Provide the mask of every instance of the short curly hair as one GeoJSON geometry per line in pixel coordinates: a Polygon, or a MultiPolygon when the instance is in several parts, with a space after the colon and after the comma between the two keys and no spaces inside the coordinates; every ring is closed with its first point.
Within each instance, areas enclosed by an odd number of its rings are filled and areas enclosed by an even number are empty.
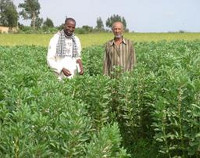
{"type": "Polygon", "coordinates": [[[75,24],[76,26],[76,22],[75,19],[71,18],[67,18],[65,19],[65,23],[66,25],[67,21],[73,21],[75,24]]]}

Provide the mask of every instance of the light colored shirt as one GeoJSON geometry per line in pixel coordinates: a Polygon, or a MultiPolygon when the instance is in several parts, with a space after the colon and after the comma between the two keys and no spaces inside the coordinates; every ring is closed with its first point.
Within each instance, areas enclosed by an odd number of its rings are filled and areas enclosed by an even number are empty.
{"type": "Polygon", "coordinates": [[[71,73],[72,75],[67,78],[73,78],[77,71],[79,72],[80,70],[79,65],[75,62],[79,59],[81,59],[81,44],[79,39],[76,35],[75,38],[75,39],[77,47],[77,53],[78,53],[77,57],[72,57],[73,43],[72,39],[68,38],[65,38],[67,52],[66,56],[62,57],[58,56],[56,53],[56,48],[58,41],[60,33],[58,32],[52,37],[49,43],[48,51],[47,56],[47,62],[49,67],[55,72],[58,77],[59,80],[63,80],[61,79],[68,77],[63,74],[62,69],[64,68],[68,69],[71,73]]]}
{"type": "Polygon", "coordinates": [[[114,77],[113,73],[111,72],[116,73],[117,69],[117,67],[120,68],[120,72],[122,72],[131,71],[135,65],[136,63],[136,58],[135,51],[133,45],[131,41],[127,39],[123,39],[123,41],[119,44],[121,45],[116,45],[114,39],[107,42],[105,48],[103,71],[104,74],[110,76],[110,77],[114,77]]]}

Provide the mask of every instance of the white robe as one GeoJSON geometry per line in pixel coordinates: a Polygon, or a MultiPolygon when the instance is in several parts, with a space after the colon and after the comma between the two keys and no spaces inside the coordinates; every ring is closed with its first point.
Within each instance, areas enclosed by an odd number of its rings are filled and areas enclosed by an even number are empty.
{"type": "Polygon", "coordinates": [[[49,67],[54,71],[60,81],[61,80],[64,78],[72,78],[77,74],[75,73],[80,72],[80,68],[78,63],[75,62],[79,59],[81,59],[81,46],[79,38],[76,35],[75,37],[77,48],[78,54],[76,58],[74,57],[72,57],[73,43],[72,39],[65,39],[67,50],[67,56],[63,57],[60,57],[56,55],[56,47],[59,37],[60,33],[58,32],[51,38],[48,49],[47,58],[47,62],[49,67]],[[64,68],[68,69],[71,73],[72,75],[68,77],[63,74],[62,69],[64,68]]]}

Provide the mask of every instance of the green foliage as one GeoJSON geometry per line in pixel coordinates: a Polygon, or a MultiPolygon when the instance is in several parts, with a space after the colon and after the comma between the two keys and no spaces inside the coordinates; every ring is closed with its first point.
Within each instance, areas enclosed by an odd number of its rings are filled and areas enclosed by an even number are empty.
{"type": "MultiPolygon", "coordinates": [[[[0,47],[2,61],[0,65],[2,69],[1,73],[0,100],[0,157],[83,157],[87,157],[86,155],[91,141],[97,141],[96,145],[101,146],[102,140],[101,142],[102,137],[93,140],[93,137],[98,134],[105,124],[108,124],[108,112],[106,113],[109,101],[108,84],[107,89],[103,89],[103,86],[106,81],[101,75],[98,80],[102,80],[100,86],[102,90],[101,94],[97,92],[95,87],[100,85],[95,84],[97,80],[89,82],[87,81],[89,76],[82,77],[78,77],[73,80],[67,80],[62,83],[58,82],[56,78],[48,68],[46,64],[46,53],[47,49],[42,47],[28,46],[0,47]],[[85,89],[81,88],[89,88],[87,94],[85,94],[85,89]],[[91,90],[94,90],[93,94],[89,94],[91,90]],[[15,57],[13,58],[13,52],[15,52],[15,57]],[[93,86],[89,86],[91,82],[93,83],[93,86]],[[105,96],[101,96],[104,92],[105,96]],[[84,84],[89,84],[85,87],[84,84]],[[95,97],[97,100],[94,102],[95,97]]],[[[111,138],[107,141],[115,143],[111,149],[104,154],[111,153],[114,155],[127,155],[124,149],[120,148],[121,139],[116,125],[113,125],[113,128],[107,128],[110,133],[117,133],[119,134],[111,138]]],[[[105,136],[107,134],[104,130],[105,136]]]]}
{"type": "MultiPolygon", "coordinates": [[[[115,118],[119,124],[119,125],[123,139],[124,146],[127,147],[128,151],[134,153],[132,145],[137,144],[141,138],[149,140],[159,145],[159,149],[160,155],[164,155],[169,157],[176,156],[182,156],[187,157],[191,155],[199,155],[199,139],[198,135],[199,131],[199,95],[200,94],[199,87],[200,75],[197,67],[199,67],[199,41],[193,42],[189,42],[179,41],[167,43],[166,40],[158,43],[140,43],[135,45],[139,63],[133,73],[125,74],[121,77],[112,81],[109,85],[114,89],[110,91],[113,99],[111,102],[115,118]],[[191,116],[192,112],[195,116],[191,116]]],[[[95,47],[83,52],[88,55],[86,59],[83,58],[86,62],[87,73],[93,75],[102,74],[99,70],[102,66],[102,62],[98,63],[98,58],[102,59],[101,48],[95,47]]]]}
{"type": "Polygon", "coordinates": [[[125,18],[118,15],[114,15],[116,14],[113,15],[106,20],[106,26],[110,28],[112,28],[112,24],[115,22],[119,21],[123,23],[124,27],[124,30],[126,30],[127,23],[126,22],[125,18]]]}
{"type": "Polygon", "coordinates": [[[43,24],[43,27],[51,28],[54,27],[53,21],[49,18],[46,18],[46,19],[43,24]]]}
{"type": "Polygon", "coordinates": [[[12,1],[10,0],[1,0],[0,3],[0,25],[7,26],[13,28],[11,27],[16,27],[17,25],[18,17],[18,13],[16,7],[12,1]]]}
{"type": "Polygon", "coordinates": [[[47,66],[46,59],[47,48],[42,47],[30,46],[0,47],[1,54],[0,89],[0,157],[114,157],[131,157],[135,158],[156,157],[200,157],[200,126],[199,122],[200,118],[200,60],[199,56],[200,48],[200,41],[176,41],[170,42],[162,41],[157,43],[153,42],[135,43],[137,59],[137,66],[133,72],[125,73],[117,78],[113,79],[102,75],[103,53],[103,46],[95,46],[83,49],[82,56],[85,72],[85,76],[77,76],[71,80],[67,79],[60,83],[47,66]]]}
{"type": "Polygon", "coordinates": [[[97,24],[96,29],[99,31],[103,31],[104,29],[104,25],[102,20],[101,17],[98,17],[96,22],[97,24]]]}
{"type": "Polygon", "coordinates": [[[111,95],[110,90],[111,92],[110,82],[111,82],[108,77],[106,80],[103,76],[99,75],[95,77],[91,77],[87,75],[87,76],[78,78],[73,82],[75,82],[72,87],[69,87],[64,93],[70,93],[69,91],[73,91],[72,96],[75,100],[79,100],[87,105],[85,108],[86,108],[88,112],[88,117],[89,115],[92,119],[92,125],[98,132],[106,123],[111,122],[113,122],[110,103],[111,103],[111,95]],[[75,85],[77,86],[75,88],[74,85],[75,85]]]}
{"type": "MultiPolygon", "coordinates": [[[[25,26],[21,24],[18,25],[20,29],[19,30],[18,32],[21,34],[38,34],[39,37],[39,34],[53,34],[59,31],[59,29],[55,27],[50,28],[46,27],[44,27],[40,28],[41,23],[42,22],[42,18],[41,21],[38,21],[39,23],[35,25],[39,25],[37,27],[39,27],[39,28],[35,29],[33,29],[33,28],[29,26],[25,26]]],[[[23,39],[24,41],[26,40],[24,39],[23,39]]],[[[39,38],[41,38],[40,36],[39,38]]],[[[40,41],[39,43],[41,43],[40,41]]]]}
{"type": "Polygon", "coordinates": [[[118,128],[117,124],[113,124],[113,126],[106,126],[101,129],[99,133],[93,136],[91,141],[89,145],[88,143],[86,155],[87,158],[101,158],[105,157],[112,158],[126,158],[131,156],[125,153],[127,152],[124,149],[120,148],[120,143],[119,143],[121,140],[120,132],[118,128]]]}
{"type": "Polygon", "coordinates": [[[92,47],[85,49],[84,48],[82,52],[83,56],[82,59],[84,63],[84,65],[83,65],[86,72],[88,74],[91,76],[99,74],[99,75],[103,73],[103,53],[102,46],[94,46],[96,47],[92,47]]]}
{"type": "Polygon", "coordinates": [[[93,30],[93,27],[86,25],[85,25],[80,28],[76,28],[75,33],[82,34],[87,34],[93,32],[94,28],[93,30]]]}
{"type": "MultiPolygon", "coordinates": [[[[145,76],[149,78],[150,76],[154,76],[154,80],[152,80],[153,87],[150,88],[152,89],[148,92],[152,99],[153,97],[152,108],[155,109],[151,112],[152,120],[153,118],[152,126],[155,132],[154,139],[158,142],[160,149],[159,151],[164,155],[168,157],[178,156],[183,157],[188,157],[192,155],[199,156],[199,142],[198,138],[193,135],[198,135],[199,131],[200,123],[193,125],[194,122],[198,122],[199,117],[195,118],[188,115],[188,111],[194,114],[199,112],[198,108],[200,104],[199,103],[199,99],[197,99],[200,93],[199,84],[199,72],[196,71],[196,68],[199,67],[199,48],[197,48],[200,43],[196,41],[196,42],[187,43],[183,41],[179,41],[175,42],[167,43],[164,41],[157,44],[153,43],[151,45],[143,46],[141,48],[143,52],[142,58],[143,60],[143,65],[146,69],[145,76]],[[196,142],[193,148],[191,145],[194,139],[196,142]]],[[[144,82],[148,84],[148,81],[144,82]]]]}
{"type": "MultiPolygon", "coordinates": [[[[42,27],[43,23],[43,18],[40,18],[38,16],[35,20],[35,28],[37,28],[38,29],[42,27]]],[[[33,25],[33,20],[31,23],[32,28],[34,24],[33,25]]]]}
{"type": "Polygon", "coordinates": [[[25,19],[31,19],[31,23],[34,30],[35,29],[36,23],[36,17],[37,19],[40,13],[40,2],[39,4],[38,0],[24,0],[24,3],[20,3],[19,6],[19,8],[23,8],[22,9],[19,14],[25,19]]]}

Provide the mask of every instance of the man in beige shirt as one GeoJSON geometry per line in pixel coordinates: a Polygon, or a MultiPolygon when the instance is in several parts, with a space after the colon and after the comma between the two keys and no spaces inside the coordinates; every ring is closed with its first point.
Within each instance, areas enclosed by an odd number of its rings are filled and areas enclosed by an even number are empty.
{"type": "Polygon", "coordinates": [[[133,43],[129,40],[124,38],[123,35],[124,27],[122,23],[120,22],[114,22],[112,26],[112,31],[114,35],[114,39],[111,40],[106,43],[105,50],[103,67],[103,71],[104,75],[107,75],[113,78],[120,73],[120,74],[124,72],[133,70],[134,65],[135,67],[136,62],[136,58],[135,51],[133,45],[133,43]]]}

